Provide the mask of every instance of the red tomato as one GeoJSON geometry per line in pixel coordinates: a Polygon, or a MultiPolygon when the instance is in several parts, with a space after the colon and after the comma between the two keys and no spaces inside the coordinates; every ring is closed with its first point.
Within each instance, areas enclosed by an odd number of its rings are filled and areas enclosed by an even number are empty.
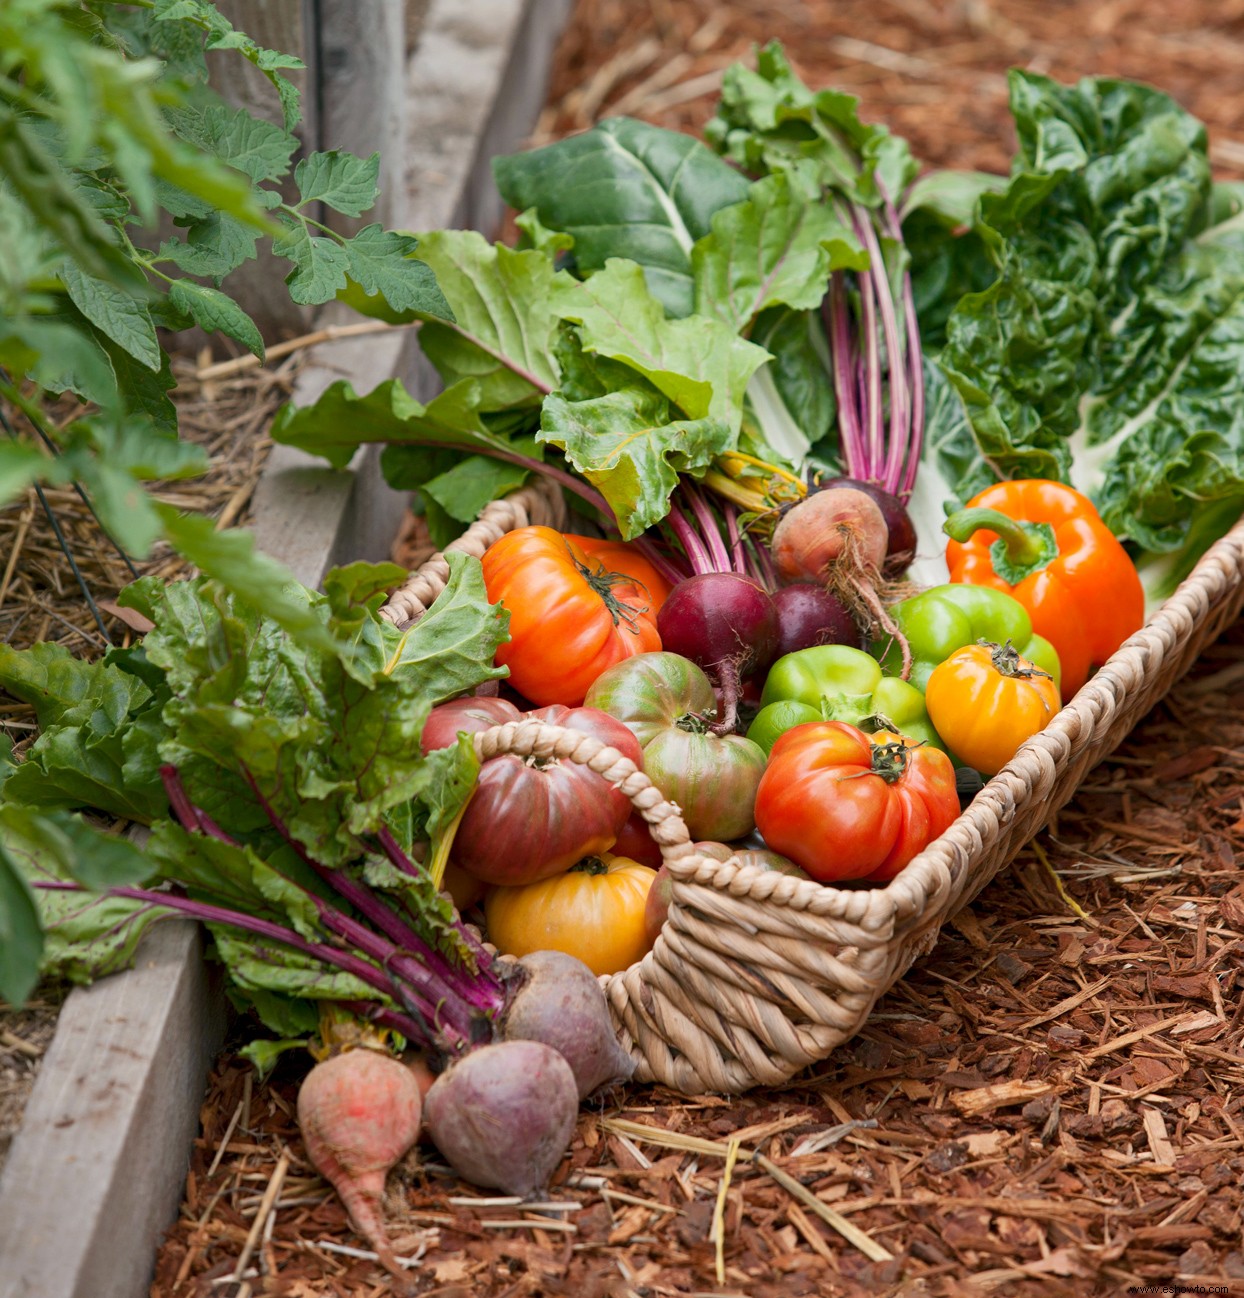
{"type": "Polygon", "coordinates": [[[566,533],[564,538],[584,554],[597,572],[623,574],[630,577],[645,590],[652,603],[652,611],[657,613],[672,589],[671,584],[642,552],[630,543],[566,533]]]}
{"type": "Polygon", "coordinates": [[[589,687],[605,669],[626,658],[662,648],[656,625],[657,598],[651,588],[655,570],[640,582],[626,572],[607,570],[602,562],[589,556],[573,539],[541,525],[510,530],[490,546],[481,560],[488,600],[502,604],[510,613],[510,641],[496,651],[496,664],[508,667],[513,688],[539,705],[580,705],[589,687]]]}
{"type": "Polygon", "coordinates": [[[859,880],[888,881],[958,817],[959,805],[953,765],[945,753],[926,746],[912,747],[885,733],[872,737],[843,722],[826,721],[801,724],[782,734],[774,745],[756,797],[756,824],[768,847],[787,856],[818,881],[859,880]]]}

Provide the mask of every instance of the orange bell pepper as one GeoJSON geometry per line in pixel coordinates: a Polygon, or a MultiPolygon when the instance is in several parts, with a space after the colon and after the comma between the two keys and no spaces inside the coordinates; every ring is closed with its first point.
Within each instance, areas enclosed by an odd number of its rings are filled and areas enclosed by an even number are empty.
{"type": "Polygon", "coordinates": [[[1029,612],[1035,633],[1052,642],[1062,664],[1062,697],[1068,700],[1144,620],[1144,596],[1140,579],[1130,557],[1101,519],[1090,499],[1072,488],[1054,481],[1034,479],[1002,482],[985,489],[943,524],[949,538],[946,555],[951,581],[994,587],[1015,596],[1029,612]]]}

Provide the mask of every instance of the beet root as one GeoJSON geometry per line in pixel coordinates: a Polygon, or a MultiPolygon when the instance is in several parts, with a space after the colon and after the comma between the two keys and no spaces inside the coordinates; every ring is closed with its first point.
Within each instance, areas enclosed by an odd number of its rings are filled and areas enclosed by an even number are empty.
{"type": "Polygon", "coordinates": [[[358,1232],[367,1239],[387,1271],[405,1280],[406,1275],[395,1258],[383,1221],[383,1197],[386,1173],[414,1145],[419,1133],[422,1102],[420,1088],[412,1072],[397,1059],[370,1049],[357,1049],[320,1061],[302,1082],[297,1101],[297,1119],[311,1162],[335,1188],[358,1232]]]}
{"type": "Polygon", "coordinates": [[[600,1088],[629,1080],[636,1064],[617,1042],[603,990],[596,976],[577,958],[559,951],[535,951],[518,961],[529,976],[507,1006],[502,1029],[504,1039],[538,1041],[554,1049],[565,1058],[573,1072],[580,1100],[600,1088]]]}
{"type": "Polygon", "coordinates": [[[435,1145],[458,1174],[475,1185],[525,1197],[542,1194],[567,1149],[576,1121],[579,1099],[571,1067],[555,1049],[535,1041],[513,1040],[482,1046],[457,1061],[438,1077],[427,1095],[425,1113],[428,1130],[435,1145]]]}

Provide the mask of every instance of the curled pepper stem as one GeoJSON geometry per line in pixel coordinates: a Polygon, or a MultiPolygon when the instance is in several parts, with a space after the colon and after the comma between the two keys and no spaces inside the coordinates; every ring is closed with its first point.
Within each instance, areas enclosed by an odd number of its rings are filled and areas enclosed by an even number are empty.
{"type": "Polygon", "coordinates": [[[989,548],[996,573],[1011,585],[1016,585],[1026,577],[1045,567],[1057,557],[1059,552],[1052,528],[1049,524],[1014,519],[998,510],[984,507],[974,507],[957,511],[944,521],[943,531],[952,539],[960,543],[968,542],[978,530],[993,531],[999,539],[989,548]]]}

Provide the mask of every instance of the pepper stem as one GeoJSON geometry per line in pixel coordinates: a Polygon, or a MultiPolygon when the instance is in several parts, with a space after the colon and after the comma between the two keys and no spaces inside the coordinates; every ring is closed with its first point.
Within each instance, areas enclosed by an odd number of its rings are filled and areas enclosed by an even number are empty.
{"type": "Polygon", "coordinates": [[[988,530],[997,534],[998,539],[989,547],[995,573],[1011,586],[1017,585],[1028,576],[1044,568],[1059,556],[1057,543],[1051,524],[1014,519],[994,508],[975,507],[957,511],[944,521],[943,531],[955,541],[966,544],[978,530],[988,530]]]}

